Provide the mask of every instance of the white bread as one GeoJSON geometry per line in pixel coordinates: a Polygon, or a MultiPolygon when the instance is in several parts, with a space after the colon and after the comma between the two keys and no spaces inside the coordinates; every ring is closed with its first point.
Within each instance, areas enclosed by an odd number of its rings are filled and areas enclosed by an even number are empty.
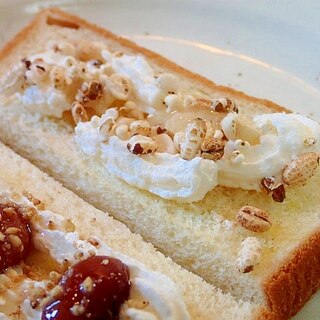
{"type": "MultiPolygon", "coordinates": [[[[296,313],[320,286],[320,278],[317,272],[320,267],[320,237],[319,198],[316,191],[320,181],[319,173],[304,188],[293,188],[288,191],[287,200],[282,204],[275,203],[267,196],[254,192],[218,187],[208,193],[204,200],[190,204],[179,204],[173,201],[167,201],[149,193],[130,186],[112,175],[108,175],[100,164],[80,151],[73,141],[73,129],[65,122],[42,117],[38,122],[28,114],[23,112],[18,107],[0,107],[0,138],[19,153],[26,157],[89,202],[127,224],[134,232],[139,233],[175,261],[226,291],[232,292],[236,297],[267,306],[285,318],[296,313]],[[267,233],[258,236],[263,243],[265,251],[260,265],[248,274],[239,274],[235,263],[239,246],[242,240],[251,234],[247,230],[231,230],[224,229],[210,211],[218,212],[222,219],[234,219],[234,214],[241,206],[247,204],[254,205],[273,213],[274,227],[267,233]]],[[[164,70],[177,75],[185,83],[190,86],[196,86],[213,97],[228,96],[234,99],[242,112],[255,113],[265,113],[286,110],[270,102],[253,98],[228,88],[217,86],[208,80],[183,69],[163,58],[130,42],[77,18],[54,9],[43,12],[23,31],[4,48],[0,54],[0,70],[1,74],[10,65],[29,54],[43,50],[47,41],[54,39],[66,39],[73,42],[85,37],[107,43],[112,51],[120,51],[130,54],[138,54],[144,55],[155,70],[164,70]]]]}
{"type": "MultiPolygon", "coordinates": [[[[165,257],[150,244],[144,242],[140,236],[132,233],[121,223],[115,220],[107,214],[96,209],[91,205],[85,202],[60,184],[5,146],[0,142],[0,150],[1,154],[0,161],[0,185],[8,187],[13,192],[20,193],[29,192],[35,197],[42,201],[46,210],[50,210],[71,219],[80,235],[84,238],[94,235],[100,238],[113,249],[131,257],[141,262],[151,269],[165,274],[175,282],[181,291],[192,319],[259,319],[271,319],[272,315],[252,303],[238,301],[228,294],[224,294],[219,290],[210,285],[197,276],[181,268],[170,259],[165,257]]],[[[0,313],[2,308],[0,305],[0,313]]]]}

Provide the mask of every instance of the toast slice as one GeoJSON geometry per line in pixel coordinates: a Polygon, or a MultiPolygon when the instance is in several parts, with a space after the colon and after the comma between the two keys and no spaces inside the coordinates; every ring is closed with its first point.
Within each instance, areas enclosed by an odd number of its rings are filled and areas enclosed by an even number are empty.
{"type": "MultiPolygon", "coordinates": [[[[266,306],[283,318],[288,318],[296,313],[320,286],[320,226],[317,188],[320,178],[319,172],[302,187],[291,187],[286,190],[286,199],[283,203],[275,202],[268,193],[220,186],[215,187],[200,200],[191,203],[165,199],[124,181],[116,175],[108,172],[102,161],[83,152],[75,140],[74,126],[68,116],[58,117],[50,112],[46,115],[25,108],[15,100],[15,94],[3,94],[0,112],[0,137],[7,144],[96,207],[109,212],[112,216],[126,224],[133,231],[141,235],[178,263],[238,298],[266,306]],[[240,208],[249,205],[272,214],[273,225],[267,232],[255,233],[236,224],[235,217],[240,208]],[[244,249],[245,255],[249,254],[252,261],[246,266],[239,272],[238,259],[242,243],[247,243],[244,249]],[[258,265],[254,259],[261,255],[258,265]]],[[[227,97],[235,101],[242,114],[252,115],[289,111],[269,101],[253,98],[229,88],[218,86],[206,79],[182,68],[162,57],[81,19],[56,9],[41,11],[35,20],[2,49],[0,56],[0,73],[6,75],[9,65],[14,70],[19,61],[46,50],[49,42],[79,44],[83,38],[105,45],[116,56],[126,55],[143,57],[156,74],[169,73],[177,77],[188,90],[212,100],[222,97],[227,97]]],[[[96,45],[88,45],[81,53],[89,55],[96,50],[96,45]]],[[[10,75],[5,77],[7,82],[3,86],[10,85],[10,75]]],[[[15,78],[14,83],[20,83],[21,78],[15,78]]],[[[31,66],[24,60],[25,69],[31,66]]],[[[267,218],[267,228],[271,227],[267,218]]]]}
{"type": "MultiPolygon", "coordinates": [[[[27,193],[37,199],[41,199],[41,212],[49,210],[54,213],[52,217],[55,222],[54,214],[72,222],[81,239],[87,239],[93,236],[97,238],[115,252],[119,252],[123,255],[131,258],[145,265],[145,268],[161,273],[172,280],[186,305],[191,320],[192,319],[277,319],[262,307],[248,302],[238,301],[228,294],[224,294],[218,289],[207,283],[197,276],[183,269],[173,262],[170,258],[166,258],[151,245],[143,241],[141,237],[130,232],[128,228],[105,213],[98,210],[81,199],[27,161],[16,154],[1,143],[0,148],[1,152],[0,167],[0,180],[1,202],[4,193],[14,195],[15,200],[20,195],[27,193]]],[[[27,263],[31,261],[36,261],[32,269],[35,274],[43,268],[47,271],[51,260],[35,254],[33,249],[27,254],[37,259],[26,259],[27,263]]],[[[0,314],[8,310],[8,306],[12,301],[4,300],[5,303],[0,305],[0,314]]],[[[23,315],[18,312],[8,317],[8,319],[26,319],[23,315]]],[[[179,300],[179,296],[171,297],[173,301],[170,307],[182,307],[174,304],[179,300]]],[[[186,319],[186,316],[179,312],[171,319],[186,319]]],[[[27,319],[37,319],[39,314],[35,313],[36,317],[31,316],[27,319]]],[[[39,238],[34,237],[36,248],[38,244],[39,238]]],[[[159,312],[156,319],[164,319],[159,312]]],[[[62,255],[68,250],[64,247],[62,251],[62,255]]],[[[5,300],[6,293],[2,292],[2,296],[5,300]]],[[[70,239],[74,239],[74,230],[70,239]]],[[[13,291],[14,286],[10,286],[13,291]]]]}

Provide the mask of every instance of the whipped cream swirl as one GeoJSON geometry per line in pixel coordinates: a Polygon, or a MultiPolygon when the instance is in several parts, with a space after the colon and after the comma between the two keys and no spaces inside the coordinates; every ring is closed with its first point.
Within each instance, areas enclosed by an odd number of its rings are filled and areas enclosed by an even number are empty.
{"type": "MultiPolygon", "coordinates": [[[[249,190],[261,190],[261,178],[273,176],[280,178],[283,170],[287,164],[297,156],[309,152],[320,152],[320,126],[317,122],[298,114],[273,113],[275,114],[265,114],[254,116],[251,123],[246,124],[260,133],[259,143],[240,150],[244,160],[239,163],[235,163],[224,157],[217,162],[219,169],[219,173],[218,184],[223,186],[232,187],[236,187],[249,190]],[[311,138],[315,143],[310,145],[306,142],[311,138]]],[[[237,114],[229,114],[222,122],[222,127],[225,132],[230,132],[231,120],[235,120],[241,116],[237,114]]],[[[227,143],[226,148],[231,147],[235,140],[230,139],[227,143]]]]}
{"type": "MultiPolygon", "coordinates": [[[[166,153],[157,153],[150,155],[136,156],[129,152],[126,147],[127,142],[121,140],[113,135],[106,144],[99,139],[99,126],[104,121],[95,116],[90,122],[79,123],[75,130],[75,139],[82,150],[87,154],[97,157],[109,172],[124,180],[128,183],[156,194],[163,198],[186,202],[201,200],[208,192],[218,185],[249,190],[261,190],[261,178],[272,176],[279,176],[286,165],[299,154],[310,152],[319,152],[320,130],[320,125],[314,121],[298,114],[289,114],[277,113],[254,116],[248,126],[253,126],[259,134],[259,140],[257,144],[239,150],[242,155],[242,160],[237,162],[230,158],[230,154],[226,152],[224,157],[216,162],[197,157],[189,161],[183,159],[178,155],[173,155],[166,153]],[[304,142],[310,137],[317,142],[313,145],[308,145],[304,142]]],[[[226,132],[231,132],[232,121],[241,116],[231,112],[222,122],[222,129],[226,132]]],[[[226,149],[235,150],[235,142],[240,139],[226,136],[231,139],[227,142],[226,149]]]]}
{"type": "Polygon", "coordinates": [[[104,118],[95,117],[89,122],[83,122],[78,124],[75,130],[75,139],[78,144],[85,153],[97,157],[97,160],[101,162],[109,172],[124,180],[128,183],[142,189],[145,189],[162,197],[168,199],[195,201],[203,198],[207,191],[213,188],[217,185],[217,178],[218,168],[215,162],[197,157],[189,161],[184,160],[177,154],[173,155],[166,153],[156,153],[151,155],[137,156],[129,152],[126,146],[128,141],[123,141],[116,136],[112,136],[107,143],[101,142],[99,135],[99,127],[104,118]]]}

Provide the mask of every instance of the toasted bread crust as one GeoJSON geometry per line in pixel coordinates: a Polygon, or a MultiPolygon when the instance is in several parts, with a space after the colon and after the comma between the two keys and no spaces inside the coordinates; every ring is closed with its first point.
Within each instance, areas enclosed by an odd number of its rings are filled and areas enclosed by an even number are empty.
{"type": "Polygon", "coordinates": [[[284,320],[279,315],[271,311],[264,308],[264,309],[259,310],[257,315],[256,320],[284,320]]]}
{"type": "Polygon", "coordinates": [[[270,309],[275,312],[283,316],[284,320],[297,313],[305,303],[320,287],[320,230],[312,235],[308,240],[295,251],[289,260],[284,264],[265,282],[264,287],[270,309]]]}
{"type": "MultiPolygon", "coordinates": [[[[266,280],[263,285],[270,310],[262,310],[256,319],[264,319],[268,320],[279,319],[286,319],[297,313],[314,292],[320,287],[320,230],[304,242],[287,261],[270,276],[266,280]]],[[[4,58],[14,50],[18,44],[23,42],[26,36],[31,32],[46,19],[50,16],[58,17],[73,24],[89,29],[99,34],[104,37],[118,42],[130,51],[143,54],[151,61],[160,65],[164,66],[169,70],[182,76],[193,80],[205,89],[213,91],[218,91],[227,96],[230,95],[256,103],[262,104],[269,108],[274,112],[290,112],[290,111],[268,100],[255,98],[230,88],[217,85],[211,81],[197,74],[191,72],[181,67],[167,59],[149,50],[143,48],[128,40],[118,36],[100,27],[90,23],[80,18],[64,12],[56,8],[52,8],[40,12],[36,18],[24,29],[19,33],[9,42],[5,46],[0,52],[0,60],[4,58]]]]}

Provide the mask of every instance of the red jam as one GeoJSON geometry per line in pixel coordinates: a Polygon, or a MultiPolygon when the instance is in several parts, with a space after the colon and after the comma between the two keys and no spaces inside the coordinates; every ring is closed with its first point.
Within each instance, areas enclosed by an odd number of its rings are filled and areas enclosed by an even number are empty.
{"type": "Polygon", "coordinates": [[[6,205],[8,204],[0,204],[0,272],[1,272],[8,267],[15,265],[21,262],[26,256],[28,252],[30,246],[31,238],[31,234],[30,227],[27,220],[23,216],[18,206],[14,204],[6,205]]]}
{"type": "Polygon", "coordinates": [[[62,292],[60,296],[46,305],[42,313],[42,320],[83,320],[87,319],[94,320],[105,320],[118,319],[121,305],[128,299],[130,288],[130,277],[128,267],[119,260],[108,256],[93,256],[76,264],[66,272],[59,283],[62,288],[62,292]]]}

